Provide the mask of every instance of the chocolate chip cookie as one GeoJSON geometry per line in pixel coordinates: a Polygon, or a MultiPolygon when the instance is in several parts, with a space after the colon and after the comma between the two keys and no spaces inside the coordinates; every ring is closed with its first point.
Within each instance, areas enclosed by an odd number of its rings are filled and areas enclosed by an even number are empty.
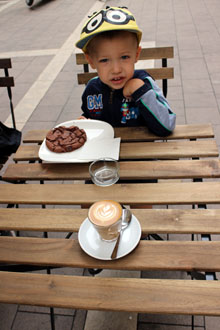
{"type": "Polygon", "coordinates": [[[64,126],[59,126],[49,131],[46,136],[46,145],[48,148],[50,150],[57,153],[61,153],[70,152],[75,150],[83,146],[87,139],[86,132],[82,129],[81,129],[77,126],[66,127],[64,126]]]}

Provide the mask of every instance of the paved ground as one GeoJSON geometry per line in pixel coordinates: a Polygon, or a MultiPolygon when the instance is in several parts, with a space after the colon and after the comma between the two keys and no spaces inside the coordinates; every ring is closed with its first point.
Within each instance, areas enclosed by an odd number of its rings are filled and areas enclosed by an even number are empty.
{"type": "MultiPolygon", "coordinates": [[[[175,78],[169,83],[168,100],[176,113],[178,124],[212,122],[218,143],[220,145],[220,0],[110,0],[104,1],[84,0],[82,5],[82,0],[34,0],[34,5],[29,9],[23,0],[0,0],[0,57],[11,57],[13,68],[11,72],[15,78],[15,86],[13,94],[17,127],[24,132],[34,128],[50,128],[64,121],[76,118],[80,113],[80,96],[84,88],[77,85],[76,76],[77,71],[74,54],[75,50],[74,43],[78,39],[81,23],[88,14],[108,5],[125,5],[134,13],[139,24],[143,31],[143,41],[160,46],[171,45],[175,47],[175,58],[172,62],[175,68],[175,78]]],[[[136,329],[137,316],[135,314],[90,312],[63,310],[58,309],[56,313],[56,329],[69,330],[77,329],[96,330],[124,330],[136,329]]],[[[35,330],[39,329],[44,330],[50,329],[48,309],[13,305],[0,305],[0,330],[35,330]]],[[[190,328],[191,317],[142,315],[139,320],[138,330],[154,329],[165,330],[184,330],[190,328]]],[[[10,126],[9,106],[6,91],[0,90],[0,120],[10,126]]],[[[219,329],[219,319],[211,317],[197,317],[195,323],[198,329],[215,330],[219,329]]],[[[67,274],[74,270],[61,270],[67,274]]],[[[186,275],[175,273],[176,277],[186,275]]],[[[137,276],[134,272],[127,276],[137,276]]],[[[167,275],[158,273],[158,277],[167,275]]],[[[149,277],[150,273],[144,275],[149,277]]]]}

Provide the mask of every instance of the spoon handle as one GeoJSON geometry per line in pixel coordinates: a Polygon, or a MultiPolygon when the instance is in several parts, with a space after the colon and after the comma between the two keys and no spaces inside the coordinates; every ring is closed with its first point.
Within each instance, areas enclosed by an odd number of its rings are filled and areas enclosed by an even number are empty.
{"type": "Polygon", "coordinates": [[[121,230],[118,234],[117,240],[115,246],[111,255],[111,259],[115,259],[117,255],[118,249],[119,244],[121,235],[121,230]]]}

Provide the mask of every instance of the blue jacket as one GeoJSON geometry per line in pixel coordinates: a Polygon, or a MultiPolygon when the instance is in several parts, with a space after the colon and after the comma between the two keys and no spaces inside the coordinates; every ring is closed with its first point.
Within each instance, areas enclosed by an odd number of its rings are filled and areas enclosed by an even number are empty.
{"type": "Polygon", "coordinates": [[[175,127],[176,116],[172,111],[168,103],[161,90],[149,74],[143,70],[135,70],[134,74],[134,78],[138,78],[143,80],[145,84],[133,93],[131,101],[128,101],[123,95],[123,89],[117,90],[112,90],[97,77],[90,80],[82,96],[82,106],[83,114],[81,114],[87,118],[101,120],[107,122],[114,127],[125,126],[147,126],[148,129],[158,136],[165,136],[170,134],[175,127]]]}

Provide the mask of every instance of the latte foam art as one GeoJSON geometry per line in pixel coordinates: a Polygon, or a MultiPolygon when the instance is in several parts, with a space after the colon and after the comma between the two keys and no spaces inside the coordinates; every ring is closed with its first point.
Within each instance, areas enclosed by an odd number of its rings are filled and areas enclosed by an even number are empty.
{"type": "Polygon", "coordinates": [[[115,205],[113,204],[109,204],[103,203],[105,204],[98,205],[96,209],[94,209],[94,216],[101,221],[108,221],[110,219],[114,218],[118,213],[118,211],[115,205]]]}
{"type": "Polygon", "coordinates": [[[105,201],[100,201],[93,204],[90,209],[89,212],[89,217],[92,222],[98,225],[103,226],[109,225],[114,223],[118,221],[121,217],[122,213],[122,209],[120,204],[114,201],[113,201],[103,200],[105,201]]]}

